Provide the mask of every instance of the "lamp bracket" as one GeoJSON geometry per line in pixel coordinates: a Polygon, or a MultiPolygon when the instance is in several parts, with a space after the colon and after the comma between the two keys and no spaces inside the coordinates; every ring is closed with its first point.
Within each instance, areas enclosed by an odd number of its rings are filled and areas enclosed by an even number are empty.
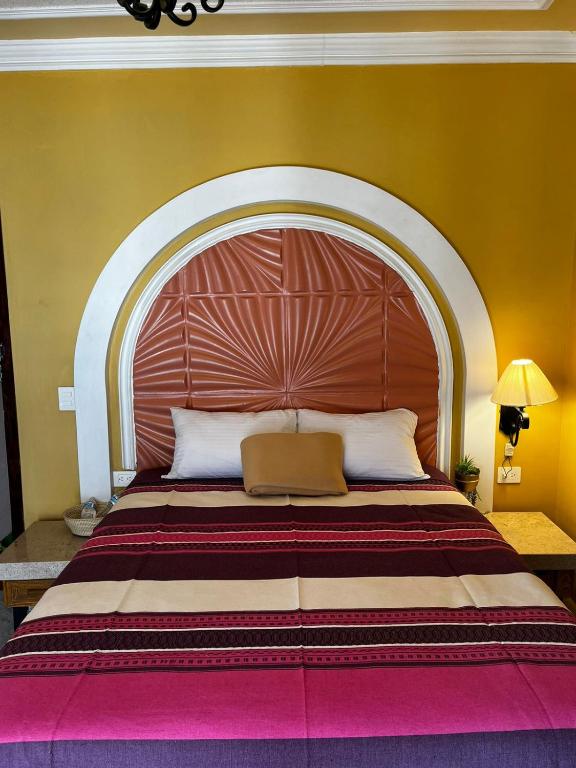
{"type": "Polygon", "coordinates": [[[528,429],[530,424],[529,416],[524,411],[524,407],[502,405],[500,409],[500,415],[499,430],[508,436],[511,445],[515,447],[518,443],[519,435],[521,429],[528,429]]]}

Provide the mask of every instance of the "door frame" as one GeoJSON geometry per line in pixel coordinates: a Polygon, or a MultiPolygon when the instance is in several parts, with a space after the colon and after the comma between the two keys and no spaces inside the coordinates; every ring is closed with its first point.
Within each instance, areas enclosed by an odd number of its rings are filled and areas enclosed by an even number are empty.
{"type": "Polygon", "coordinates": [[[24,531],[22,484],[17,414],[9,313],[7,283],[2,231],[2,222],[0,213],[0,374],[2,378],[2,396],[4,412],[5,431],[12,526],[12,537],[14,538],[24,531]]]}

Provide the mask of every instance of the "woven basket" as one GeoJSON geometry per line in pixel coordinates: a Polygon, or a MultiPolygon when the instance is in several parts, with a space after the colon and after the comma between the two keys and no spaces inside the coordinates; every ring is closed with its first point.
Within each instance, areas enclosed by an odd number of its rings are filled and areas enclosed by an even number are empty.
{"type": "Polygon", "coordinates": [[[64,512],[64,520],[68,527],[74,535],[86,537],[90,536],[97,524],[101,522],[107,511],[109,506],[108,502],[96,502],[96,518],[81,518],[82,505],[79,504],[68,509],[64,512]]]}

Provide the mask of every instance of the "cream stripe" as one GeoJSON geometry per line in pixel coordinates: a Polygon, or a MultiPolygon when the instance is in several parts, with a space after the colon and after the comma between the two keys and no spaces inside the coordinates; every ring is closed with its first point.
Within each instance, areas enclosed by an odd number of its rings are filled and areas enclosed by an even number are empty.
{"type": "Polygon", "coordinates": [[[142,580],[87,582],[60,585],[50,588],[29,615],[27,619],[52,615],[76,613],[82,614],[118,612],[196,612],[219,611],[295,610],[299,607],[298,582],[296,578],[268,580],[184,580],[162,581],[142,580]]]}
{"type": "Polygon", "coordinates": [[[347,494],[342,496],[316,497],[304,497],[290,496],[289,503],[294,506],[324,506],[347,507],[374,505],[388,506],[393,505],[410,505],[445,504],[465,506],[470,506],[469,502],[456,490],[437,491],[415,490],[389,490],[368,492],[358,491],[351,491],[347,494]]]}
{"type": "Polygon", "coordinates": [[[162,492],[145,492],[130,494],[120,499],[115,509],[126,509],[169,505],[174,506],[224,507],[229,506],[327,506],[348,507],[372,505],[406,505],[445,504],[465,506],[471,506],[464,496],[455,490],[437,491],[413,490],[370,491],[352,491],[342,496],[305,497],[291,496],[252,497],[242,491],[162,492]]]}
{"type": "Polygon", "coordinates": [[[224,507],[229,506],[285,506],[289,504],[289,496],[259,497],[252,497],[242,491],[227,491],[185,492],[172,491],[168,492],[143,492],[131,494],[121,498],[114,509],[129,509],[133,508],[162,506],[166,505],[175,506],[224,507]]]}
{"type": "Polygon", "coordinates": [[[502,606],[564,606],[554,593],[535,576],[528,573],[437,577],[431,576],[334,578],[330,579],[300,578],[261,580],[141,581],[80,583],[60,585],[50,588],[26,619],[34,619],[52,615],[76,613],[141,612],[182,612],[284,610],[341,609],[435,607],[455,608],[473,605],[479,607],[502,606]]]}

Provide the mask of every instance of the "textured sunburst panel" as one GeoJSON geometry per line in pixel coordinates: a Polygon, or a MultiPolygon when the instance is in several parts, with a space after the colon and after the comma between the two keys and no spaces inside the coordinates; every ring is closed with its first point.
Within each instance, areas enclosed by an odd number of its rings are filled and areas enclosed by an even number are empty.
{"type": "Polygon", "coordinates": [[[210,410],[258,411],[279,408],[310,408],[334,412],[365,412],[405,406],[420,415],[416,439],[422,461],[435,463],[439,378],[437,354],[430,330],[415,298],[401,276],[365,249],[331,235],[299,229],[261,231],[235,237],[211,247],[190,261],[166,285],[148,313],[138,339],[134,364],[134,405],[138,469],[171,463],[174,439],[169,409],[173,406],[210,410]]]}

